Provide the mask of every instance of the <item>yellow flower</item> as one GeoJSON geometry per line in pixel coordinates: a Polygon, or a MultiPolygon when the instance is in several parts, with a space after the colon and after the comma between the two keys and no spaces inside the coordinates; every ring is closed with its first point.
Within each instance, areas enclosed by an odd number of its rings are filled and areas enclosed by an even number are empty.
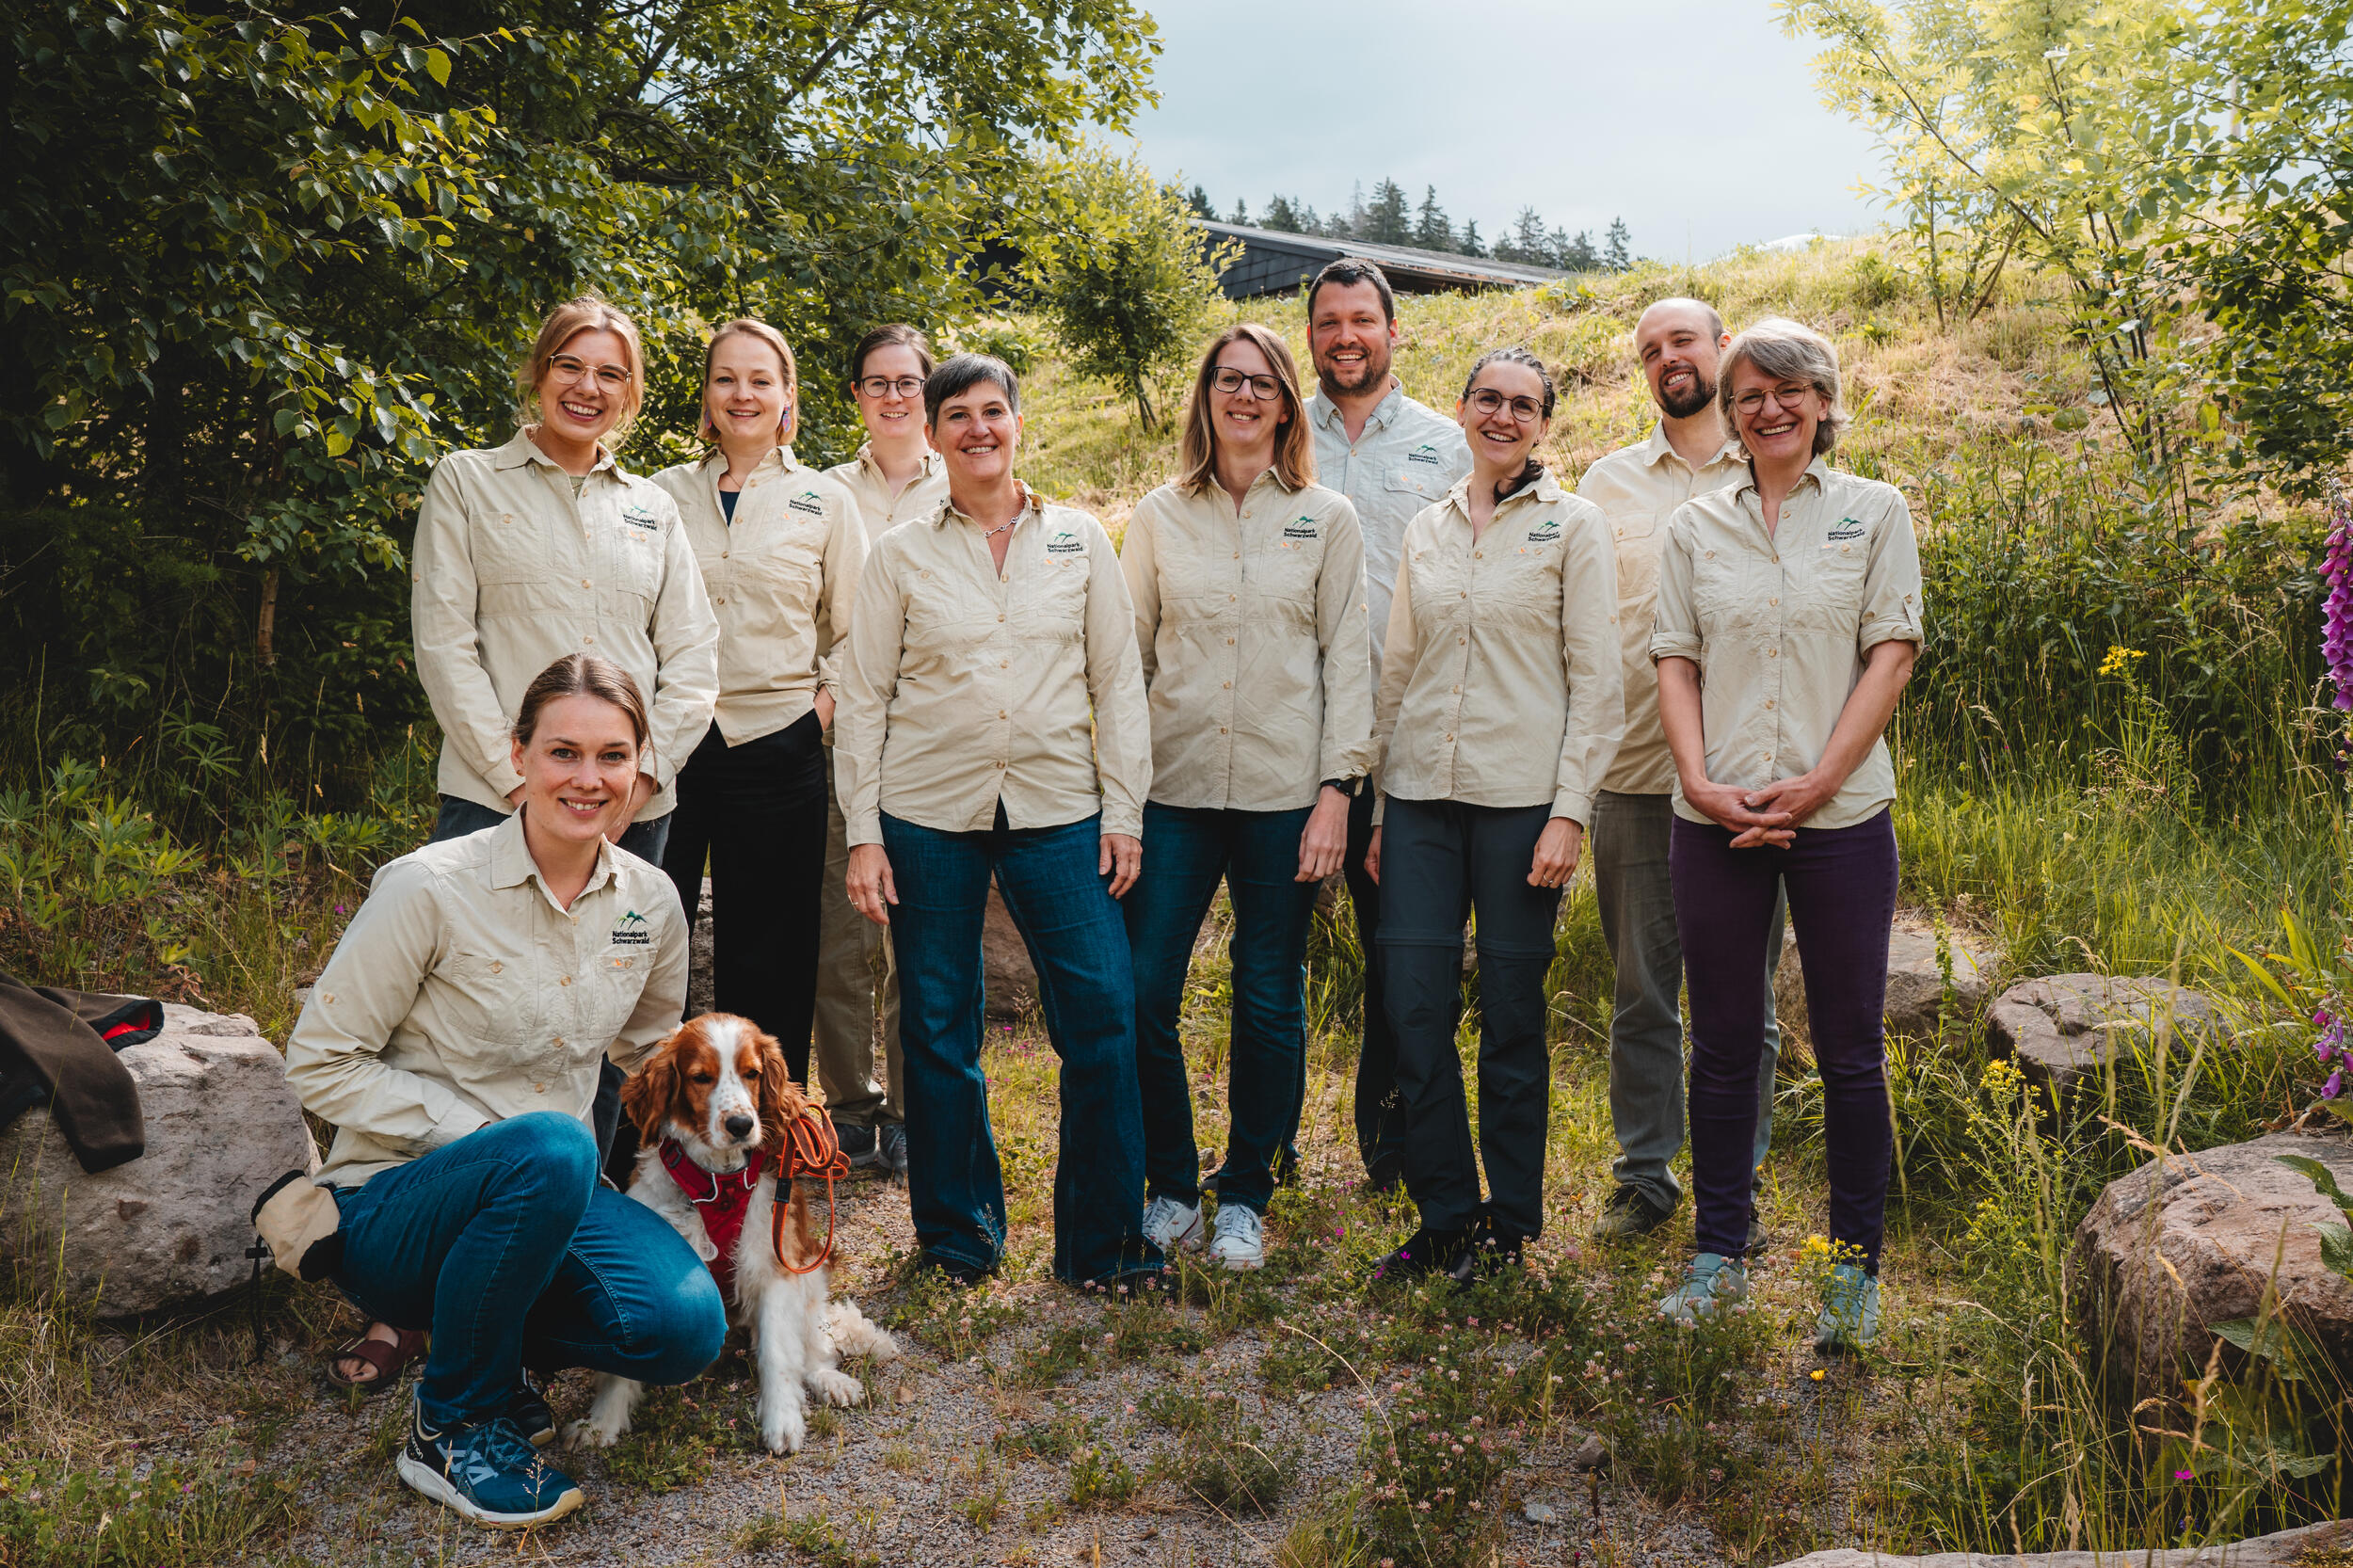
{"type": "Polygon", "coordinates": [[[1817,1368],[1809,1373],[1810,1380],[1817,1382],[1824,1381],[1826,1374],[1825,1370],[1817,1368]]]}
{"type": "Polygon", "coordinates": [[[2006,1099],[2018,1094],[2025,1087],[2025,1076],[2012,1059],[2005,1057],[1994,1059],[1988,1064],[1981,1077],[1981,1086],[1995,1099],[2006,1099]]]}
{"type": "Polygon", "coordinates": [[[2131,674],[2132,662],[2147,657],[2145,651],[2112,644],[2097,673],[2103,677],[2131,674]]]}

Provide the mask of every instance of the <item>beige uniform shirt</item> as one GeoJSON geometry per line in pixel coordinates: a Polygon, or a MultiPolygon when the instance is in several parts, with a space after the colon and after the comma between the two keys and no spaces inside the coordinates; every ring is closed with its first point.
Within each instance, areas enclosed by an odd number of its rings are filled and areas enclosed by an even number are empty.
{"type": "Polygon", "coordinates": [[[821,685],[840,700],[838,656],[868,545],[852,499],[828,476],[796,462],[789,447],[777,447],[757,465],[742,488],[730,523],[722,504],[717,482],[726,472],[725,454],[663,471],[653,478],[676,502],[720,629],[715,720],[728,745],[735,746],[782,729],[809,712],[821,685]]]}
{"type": "Polygon", "coordinates": [[[539,1110],[588,1120],[604,1056],[630,1069],[680,1023],[686,994],[689,946],[675,888],[657,867],[606,843],[587,887],[565,911],[545,889],[526,845],[520,815],[492,829],[427,846],[383,866],[321,975],[286,1045],[287,1075],[305,1107],[338,1128],[320,1182],[355,1188],[377,1173],[431,1152],[492,1122],[539,1110]]]}
{"type": "Polygon", "coordinates": [[[1471,469],[1466,441],[1458,424],[1405,394],[1398,383],[1369,415],[1357,440],[1351,443],[1340,409],[1318,392],[1305,406],[1318,466],[1318,482],[1345,495],[1356,510],[1366,553],[1367,593],[1373,681],[1377,684],[1402,542],[1408,525],[1471,469]]]}
{"type": "Polygon", "coordinates": [[[708,729],[717,691],[717,627],[685,532],[667,491],[602,457],[576,497],[569,477],[520,431],[502,448],[453,452],[435,466],[422,500],[413,552],[412,632],[419,673],[444,740],[437,776],[440,791],[502,811],[521,778],[511,765],[511,726],[524,690],[554,660],[572,651],[601,655],[632,674],[649,711],[650,746],[640,766],[661,788],[636,815],[643,822],[673,809],[673,776],[708,729]]]}
{"type": "MultiPolygon", "coordinates": [[[[1754,482],[1745,474],[1736,485],[1696,497],[1673,513],[1662,552],[1652,658],[1687,658],[1701,667],[1706,776],[1716,782],[1747,789],[1805,773],[1818,762],[1871,648],[1888,640],[1922,641],[1921,572],[1908,506],[1896,488],[1833,469],[1817,457],[1782,508],[1775,534],[1768,536],[1754,482]]],[[[1833,829],[1865,822],[1894,801],[1896,777],[1883,737],[1835,794],[1804,825],[1833,829]]],[[[1705,822],[1677,789],[1673,809],[1688,821],[1705,822]]]]}
{"type": "Polygon", "coordinates": [[[948,483],[942,460],[936,452],[926,451],[920,474],[894,498],[888,484],[872,459],[871,442],[861,446],[856,457],[824,472],[849,494],[863,523],[869,547],[892,527],[915,518],[926,516],[948,498],[948,483]]]}
{"type": "Polygon", "coordinates": [[[1510,808],[1550,803],[1551,813],[1591,826],[1593,797],[1614,759],[1625,719],[1614,553],[1603,516],[1593,504],[1566,492],[1548,472],[1501,504],[1475,541],[1465,504],[1466,476],[1408,527],[1393,604],[1376,723],[1383,794],[1510,808]]]}
{"type": "Polygon", "coordinates": [[[1602,509],[1615,543],[1627,725],[1616,760],[1601,788],[1611,792],[1668,795],[1675,787],[1675,772],[1658,715],[1657,678],[1649,648],[1657,595],[1658,557],[1669,518],[1693,494],[1718,489],[1747,476],[1747,467],[1731,441],[1695,472],[1667,441],[1662,427],[1655,426],[1648,440],[1603,456],[1585,472],[1576,493],[1602,509]]]}
{"type": "Polygon", "coordinates": [[[1120,551],[1148,696],[1153,760],[1151,799],[1172,807],[1274,811],[1312,807],[1323,779],[1353,779],[1369,771],[1372,706],[1361,537],[1353,505],[1338,493],[1315,485],[1287,490],[1270,467],[1251,487],[1238,514],[1230,495],[1212,481],[1192,494],[1173,483],[1157,488],[1136,504],[1120,551]]]}
{"type": "Polygon", "coordinates": [[[931,515],[889,530],[869,557],[852,621],[843,706],[837,719],[836,773],[851,846],[881,842],[881,813],[941,831],[985,831],[1000,801],[1015,829],[1066,824],[1101,812],[1103,833],[1139,836],[1151,776],[1150,734],[1130,602],[1108,536],[1089,513],[1043,502],[1032,491],[1013,534],[1000,577],[980,530],[944,500],[931,515]]]}

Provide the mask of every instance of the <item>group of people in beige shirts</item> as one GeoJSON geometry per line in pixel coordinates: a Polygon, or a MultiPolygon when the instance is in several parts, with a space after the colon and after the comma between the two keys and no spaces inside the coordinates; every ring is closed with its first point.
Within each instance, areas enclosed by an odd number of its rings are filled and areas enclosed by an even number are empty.
{"type": "Polygon", "coordinates": [[[525,1370],[577,1364],[662,1383],[717,1347],[697,1258],[595,1176],[629,1157],[613,1090],[684,1009],[687,945],[709,873],[716,1004],[776,1035],[797,1080],[815,1072],[852,1160],[904,1174],[923,1263],[961,1285],[1000,1266],[1007,1220],[982,1068],[981,931],[992,885],[1028,944],[1062,1074],[1052,1272],[1076,1286],[1144,1288],[1186,1248],[1231,1270],[1261,1266],[1271,1194],[1293,1165],[1305,1083],[1304,960],[1318,887],[1344,874],[1366,962],[1355,1128],[1369,1183],[1405,1188],[1421,1224],[1375,1272],[1462,1280],[1513,1265],[1543,1228],[1550,1075],[1546,984],[1562,890],[1589,854],[1617,977],[1609,1077],[1622,1155],[1598,1232],[1630,1238],[1673,1213],[1688,1105],[1697,1252],[1662,1312],[1689,1322],[1741,1297],[1772,1094],[1771,968],[1785,915],[1798,931],[1826,1101],[1833,1270],[1816,1338],[1826,1351],[1867,1346],[1879,1327],[1876,1266],[1889,1160],[1880,1017],[1897,870],[1885,728],[1922,636],[1916,549],[1901,495],[1827,462],[1846,416],[1832,344],[1777,318],[1733,336],[1700,300],[1657,301],[1634,332],[1657,425],[1568,486],[1537,456],[1556,409],[1551,373],[1525,347],[1481,356],[1449,419],[1402,393],[1395,296],[1376,265],[1342,259],[1305,289],[1313,393],[1276,331],[1239,324],[1202,355],[1172,480],[1140,501],[1117,547],[1095,518],[1024,485],[1019,379],[986,355],[934,356],[914,328],[875,328],[847,367],[867,444],[824,473],[793,456],[798,369],[783,337],[750,319],[717,328],[703,369],[703,459],[640,478],[612,455],[643,396],[643,351],[627,315],[591,297],[552,312],[518,378],[525,422],[505,446],[443,458],[423,496],[413,564],[417,663],[444,737],[434,841],[380,872],[297,1025],[287,1059],[304,1102],[339,1129],[325,1171],[349,1233],[339,1284],[379,1320],[336,1369],[355,1384],[382,1383],[431,1336],[410,1448],[481,1480],[473,1511],[522,1518],[546,1496],[508,1474],[552,1424],[525,1370]],[[1232,905],[1228,1134],[1206,1200],[1179,1030],[1188,965],[1220,886],[1232,905]],[[1457,1052],[1467,923],[1479,973],[1478,1140],[1457,1052]]]}

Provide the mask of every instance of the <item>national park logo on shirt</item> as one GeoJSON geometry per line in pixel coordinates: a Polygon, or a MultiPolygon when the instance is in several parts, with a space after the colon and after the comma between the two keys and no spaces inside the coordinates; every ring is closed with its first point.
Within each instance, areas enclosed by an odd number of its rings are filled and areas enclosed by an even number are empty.
{"type": "Polygon", "coordinates": [[[1837,525],[1827,533],[1826,537],[1833,541],[1847,541],[1863,537],[1866,528],[1861,520],[1850,518],[1843,518],[1837,525]]]}
{"type": "Polygon", "coordinates": [[[633,503],[625,506],[621,513],[622,520],[632,527],[649,531],[658,531],[660,526],[659,519],[654,513],[639,504],[633,503]]]}
{"type": "Polygon", "coordinates": [[[1295,521],[1285,525],[1282,536],[1287,539],[1314,539],[1320,536],[1314,519],[1307,516],[1301,516],[1295,521]]]}
{"type": "Polygon", "coordinates": [[[1530,530],[1526,536],[1528,543],[1545,543],[1557,541],[1561,537],[1561,529],[1559,521],[1548,520],[1530,530]]]}
{"type": "Polygon", "coordinates": [[[1084,543],[1074,532],[1063,530],[1055,533],[1048,540],[1045,548],[1048,552],[1053,554],[1084,553],[1084,543]]]}
{"type": "Polygon", "coordinates": [[[812,490],[806,490],[787,501],[788,507],[791,511],[812,518],[822,518],[824,514],[823,501],[819,494],[812,490]]]}
{"type": "Polygon", "coordinates": [[[1407,462],[1423,464],[1434,467],[1443,466],[1441,458],[1433,444],[1424,443],[1418,447],[1408,453],[1406,458],[1407,462]]]}
{"type": "Polygon", "coordinates": [[[632,909],[616,922],[610,935],[609,941],[614,945],[650,946],[651,940],[646,917],[632,909]]]}

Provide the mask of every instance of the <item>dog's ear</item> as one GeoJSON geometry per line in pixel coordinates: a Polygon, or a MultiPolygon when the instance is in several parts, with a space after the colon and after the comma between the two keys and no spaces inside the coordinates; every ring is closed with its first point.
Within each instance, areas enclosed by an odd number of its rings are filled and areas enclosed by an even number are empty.
{"type": "Polygon", "coordinates": [[[764,1142],[772,1148],[782,1149],[790,1123],[801,1114],[805,1101],[791,1078],[777,1039],[763,1032],[758,1036],[760,1066],[760,1115],[764,1142]]]}
{"type": "Polygon", "coordinates": [[[621,1108],[636,1129],[642,1144],[649,1145],[659,1141],[678,1096],[680,1078],[678,1047],[685,1026],[657,1044],[637,1072],[629,1076],[618,1090],[621,1108]]]}

